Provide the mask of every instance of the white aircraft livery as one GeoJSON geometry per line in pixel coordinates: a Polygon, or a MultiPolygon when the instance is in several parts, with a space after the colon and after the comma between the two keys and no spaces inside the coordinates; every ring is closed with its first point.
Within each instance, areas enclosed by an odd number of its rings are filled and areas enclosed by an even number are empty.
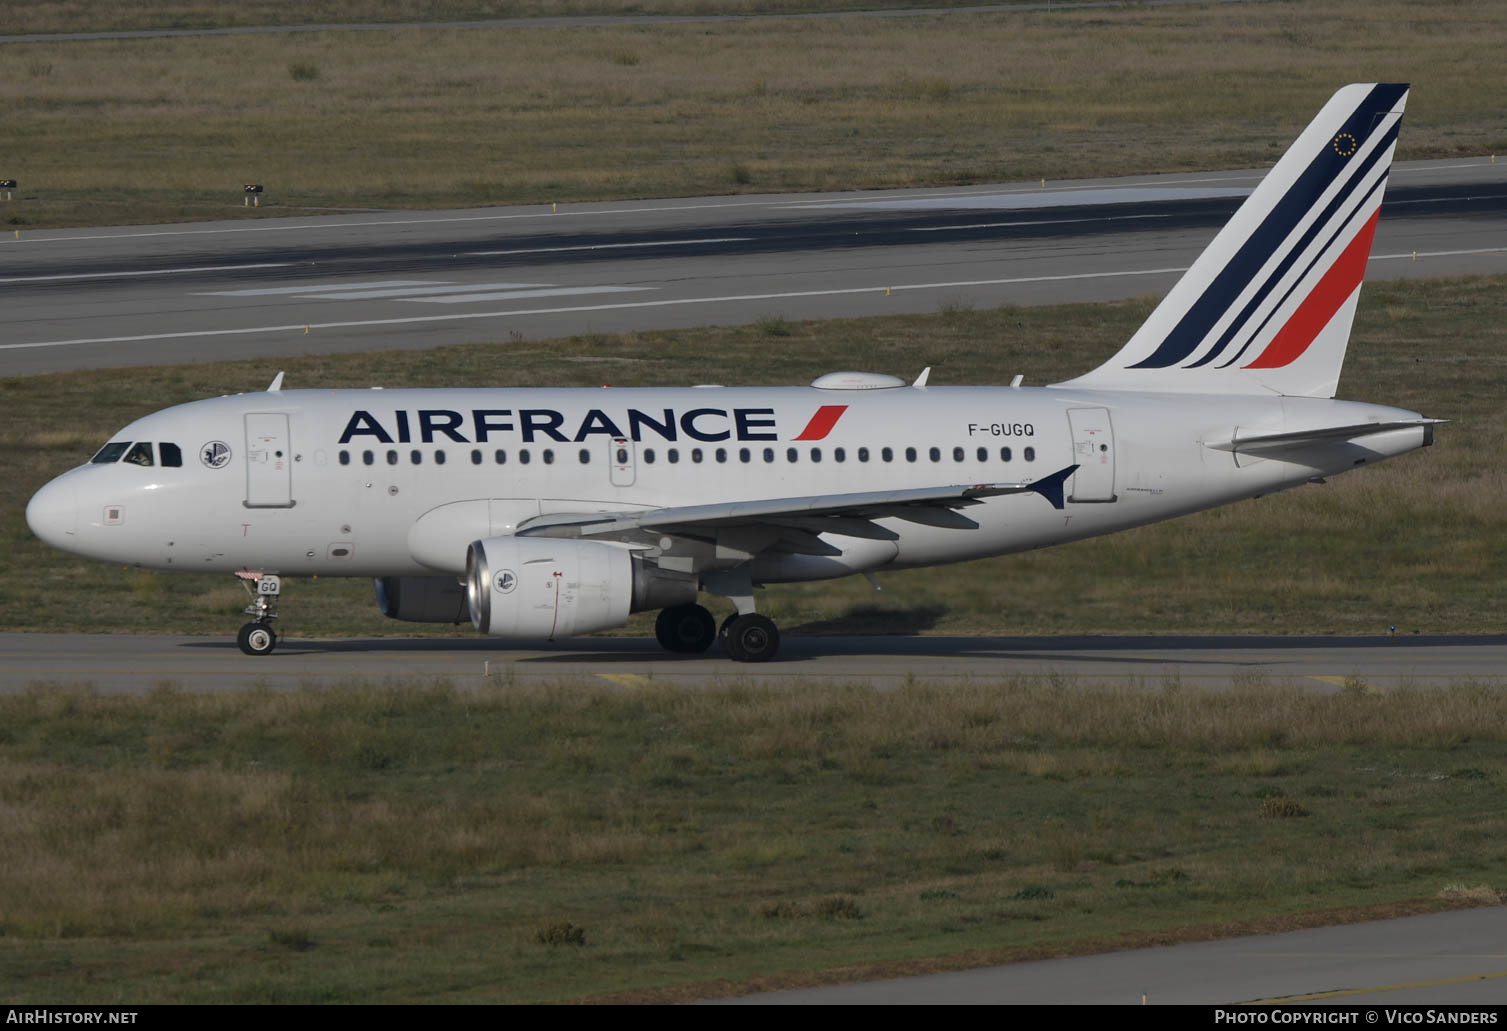
{"type": "Polygon", "coordinates": [[[1048,387],[936,387],[871,373],[833,372],[802,388],[281,390],[281,373],[267,391],[182,404],[133,421],[86,464],[58,476],[34,495],[26,512],[31,530],[54,547],[100,560],[163,570],[220,571],[241,577],[253,595],[238,642],[247,654],[270,654],[283,576],[372,576],[383,612],[399,620],[472,623],[483,633],[509,639],[559,638],[623,625],[632,612],[658,608],[657,640],[672,652],[702,652],[719,639],[731,659],[759,663],[777,654],[778,628],[755,610],[755,587],[948,563],[1033,549],[1117,531],[1293,487],[1432,443],[1434,420],[1397,408],[1334,399],[1408,90],[1405,84],[1352,84],[1337,92],[1124,347],[1100,368],[1048,387]],[[737,610],[718,627],[698,593],[727,597],[737,610]]]}

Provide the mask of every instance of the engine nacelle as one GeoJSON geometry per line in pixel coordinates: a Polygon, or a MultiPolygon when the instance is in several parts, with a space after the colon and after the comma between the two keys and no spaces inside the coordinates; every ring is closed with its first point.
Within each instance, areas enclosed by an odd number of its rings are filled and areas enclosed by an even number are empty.
{"type": "Polygon", "coordinates": [[[698,586],[693,578],[660,570],[624,548],[598,542],[556,538],[503,536],[475,541],[467,549],[466,601],[474,627],[485,634],[513,638],[550,638],[565,637],[625,625],[631,611],[693,602],[698,586]]]}
{"type": "Polygon", "coordinates": [[[455,576],[417,577],[411,576],[375,578],[374,582],[379,608],[389,618],[406,621],[440,623],[461,623],[467,619],[468,613],[466,590],[455,576]]]}

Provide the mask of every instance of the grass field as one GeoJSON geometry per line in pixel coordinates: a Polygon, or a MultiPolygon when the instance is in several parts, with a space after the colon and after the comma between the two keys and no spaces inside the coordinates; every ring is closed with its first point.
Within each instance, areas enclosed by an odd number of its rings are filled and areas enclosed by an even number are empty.
{"type": "MultiPolygon", "coordinates": [[[[1341,83],[1377,79],[1414,81],[1400,158],[1507,152],[1498,59],[1507,45],[1507,5],[1485,0],[1448,3],[1315,1],[804,21],[785,19],[675,25],[491,30],[419,29],[373,32],[11,44],[0,62],[0,175],[20,180],[19,198],[0,211],[0,224],[14,228],[296,214],[334,208],[451,206],[1051,179],[1156,171],[1265,166],[1341,83]],[[241,207],[246,181],[267,187],[259,213],[241,207]]],[[[55,4],[81,13],[125,7],[55,4]]]]}
{"type": "Polygon", "coordinates": [[[1373,694],[1359,684],[1334,696],[1253,681],[1218,694],[1166,684],[1120,688],[1060,683],[909,684],[894,692],[816,682],[795,689],[718,686],[617,690],[585,683],[459,691],[444,684],[218,694],[161,689],[146,697],[105,697],[54,686],[0,699],[0,997],[25,1003],[532,1002],[603,998],[664,1001],[1296,927],[1494,902],[1506,881],[1507,694],[1480,686],[1373,694]]]}
{"type": "MultiPolygon", "coordinates": [[[[947,633],[1200,632],[1323,633],[1500,632],[1507,607],[1507,480],[1500,457],[1507,445],[1501,402],[1507,386],[1507,277],[1374,283],[1364,289],[1340,397],[1399,405],[1444,419],[1434,448],[1287,493],[1066,547],[933,570],[883,574],[878,595],[861,579],[770,588],[758,603],[788,633],[947,633]]],[[[34,539],[24,522],[24,503],[42,482],[87,458],[122,425],[168,404],[239,390],[262,390],[285,367],[288,386],[621,385],[728,382],[728,369],[759,370],[761,383],[804,383],[833,368],[868,368],[909,377],[932,364],[932,384],[1006,383],[1016,372],[1038,385],[1093,368],[1114,352],[1150,310],[1145,302],[980,310],[951,307],[936,314],[799,323],[767,318],[754,325],[357,355],[63,374],[0,380],[0,443],[11,458],[0,491],[0,622],[5,629],[230,633],[238,626],[245,593],[228,577],[121,570],[56,552],[34,539]]],[[[285,628],[295,635],[471,633],[384,620],[376,610],[369,580],[290,580],[282,607],[285,628]]],[[[642,616],[626,632],[651,633],[642,616]]]]}
{"type": "MultiPolygon", "coordinates": [[[[959,6],[942,0],[302,0],[294,6],[279,0],[246,0],[232,5],[205,0],[155,0],[151,3],[102,4],[81,0],[33,0],[20,9],[8,10],[0,34],[83,32],[282,25],[326,25],[461,21],[465,20],[605,15],[610,16],[758,15],[871,10],[890,8],[924,9],[959,6]]],[[[999,3],[1028,3],[1032,0],[995,0],[999,3]]]]}

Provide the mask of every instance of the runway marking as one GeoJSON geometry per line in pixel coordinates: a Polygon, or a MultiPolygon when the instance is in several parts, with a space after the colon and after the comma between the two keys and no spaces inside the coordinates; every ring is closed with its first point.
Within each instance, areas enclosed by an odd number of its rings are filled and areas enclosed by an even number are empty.
{"type": "Polygon", "coordinates": [[[546,287],[553,284],[526,282],[502,282],[463,284],[442,280],[440,284],[429,283],[395,287],[387,289],[365,289],[358,287],[328,287],[323,291],[306,295],[319,299],[348,300],[395,298],[415,298],[424,296],[489,291],[510,291],[546,287]]]}
{"type": "Polygon", "coordinates": [[[441,297],[412,297],[404,299],[420,303],[443,304],[471,303],[557,296],[585,295],[650,291],[656,288],[646,287],[597,286],[593,287],[567,287],[472,294],[441,297]]]}
{"type": "Polygon", "coordinates": [[[0,278],[0,284],[23,283],[54,281],[71,281],[93,279],[153,276],[210,272],[251,270],[289,267],[295,263],[256,263],[233,265],[173,268],[167,269],[68,274],[11,277],[0,278]]]}
{"type": "MultiPolygon", "coordinates": [[[[884,284],[875,286],[701,297],[548,308],[523,309],[316,323],[311,322],[226,329],[222,328],[200,330],[6,344],[0,344],[0,350],[4,350],[245,335],[279,332],[301,332],[307,329],[332,329],[406,325],[449,321],[592,312],[678,306],[863,294],[882,294],[888,291],[910,291],[1075,281],[1113,278],[1179,274],[1186,271],[1186,266],[1150,269],[909,284],[884,284]]],[[[1420,257],[1507,252],[1507,247],[1452,251],[1418,252],[1420,257]]],[[[1407,255],[1374,255],[1371,260],[1412,257],[1407,255]]]]}
{"type": "Polygon", "coordinates": [[[1172,216],[1159,214],[1110,216],[1091,218],[1036,220],[1027,220],[928,227],[911,227],[908,232],[944,232],[950,230],[958,230],[1009,227],[1053,225],[1132,220],[1166,219],[1172,216]]]}
{"type": "Polygon", "coordinates": [[[503,256],[585,251],[712,244],[751,241],[752,237],[725,237],[663,241],[551,247],[507,250],[491,250],[463,252],[468,256],[503,256]]]}
{"type": "Polygon", "coordinates": [[[1507,970],[1491,973],[1406,983],[1329,991],[1269,999],[1254,1000],[1248,1005],[1270,1005],[1287,1004],[1381,992],[1440,986],[1498,979],[1507,977],[1507,970]]]}
{"type": "MultiPolygon", "coordinates": [[[[422,287],[435,284],[435,280],[384,280],[375,282],[293,286],[269,288],[254,288],[218,291],[198,292],[196,296],[217,296],[234,297],[298,295],[316,294],[334,290],[359,290],[404,287],[422,287]]],[[[452,281],[438,281],[443,284],[452,281]]]]}
{"type": "Polygon", "coordinates": [[[644,675],[626,673],[600,673],[595,675],[619,686],[634,688],[646,688],[652,686],[652,680],[644,675]]]}
{"type": "Polygon", "coordinates": [[[1003,191],[979,193],[960,197],[933,196],[887,199],[830,201],[813,207],[854,210],[921,211],[949,207],[1014,210],[1095,205],[1125,205],[1170,200],[1232,199],[1246,196],[1253,191],[1244,187],[1195,187],[1166,184],[1143,184],[1026,191],[1003,191]]]}
{"type": "Polygon", "coordinates": [[[365,284],[350,284],[331,286],[306,286],[225,291],[196,292],[195,296],[218,296],[297,295],[304,298],[322,300],[374,300],[387,299],[428,303],[455,304],[546,297],[646,291],[651,287],[597,286],[559,287],[544,283],[501,282],[457,284],[452,281],[432,281],[393,281],[365,284]]]}
{"type": "Polygon", "coordinates": [[[477,319],[660,307],[859,294],[994,285],[1003,285],[1180,273],[1187,269],[1177,267],[1126,271],[915,284],[896,284],[848,288],[673,299],[553,308],[525,309],[318,323],[305,323],[225,329],[215,329],[8,344],[0,344],[0,350],[243,335],[262,333],[302,331],[306,329],[353,328],[477,319]]]}
{"type": "Polygon", "coordinates": [[[1466,249],[1439,251],[1426,251],[1410,252],[1394,254],[1372,255],[1369,260],[1390,260],[1429,257],[1456,256],[1507,252],[1507,247],[1493,247],[1489,248],[1466,249]]]}

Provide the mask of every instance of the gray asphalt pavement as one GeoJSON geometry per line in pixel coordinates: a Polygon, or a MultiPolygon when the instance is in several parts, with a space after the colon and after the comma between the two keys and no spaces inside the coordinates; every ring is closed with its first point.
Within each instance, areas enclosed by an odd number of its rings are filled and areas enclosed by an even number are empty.
{"type": "MultiPolygon", "coordinates": [[[[1259,178],[1262,172],[1224,173],[907,191],[715,198],[434,212],[363,212],[308,218],[239,218],[213,223],[34,232],[0,238],[0,375],[132,365],[498,342],[578,334],[745,323],[772,316],[794,319],[932,311],[946,307],[1104,300],[1165,292],[1259,178]]],[[[1368,274],[1373,278],[1507,272],[1507,163],[1477,159],[1399,165],[1394,171],[1368,274]]]]}
{"type": "Polygon", "coordinates": [[[234,644],[234,624],[220,637],[0,633],[0,692],[18,692],[37,684],[88,684],[104,692],[142,693],[165,681],[192,690],[235,690],[262,684],[285,687],[362,680],[451,678],[458,686],[581,679],[600,680],[632,688],[658,683],[692,686],[722,682],[792,684],[811,677],[891,688],[915,678],[931,680],[990,680],[1019,676],[1081,684],[1132,683],[1156,690],[1170,683],[1226,688],[1259,681],[1300,684],[1315,691],[1423,689],[1473,680],[1507,686],[1507,635],[1332,637],[959,637],[955,636],[853,637],[785,636],[777,661],[762,665],[736,664],[714,649],[702,656],[672,656],[650,639],[600,637],[519,645],[481,637],[429,638],[301,639],[295,632],[283,637],[273,655],[255,658],[243,655],[234,644]]]}
{"type": "MultiPolygon", "coordinates": [[[[1430,1005],[1499,1007],[1507,1003],[1507,915],[1499,905],[1485,908],[1263,936],[1136,950],[1086,957],[1016,964],[940,975],[750,996],[723,1002],[754,1004],[900,1004],[915,1005],[1022,1004],[1213,1005],[1264,1003],[1277,1007],[1321,1004],[1376,1007],[1373,1021],[1361,1014],[1356,1024],[1389,1023],[1380,1007],[1430,1005]]],[[[1302,1023],[1301,1014],[1249,1016],[1250,1023],[1302,1023]]]]}

